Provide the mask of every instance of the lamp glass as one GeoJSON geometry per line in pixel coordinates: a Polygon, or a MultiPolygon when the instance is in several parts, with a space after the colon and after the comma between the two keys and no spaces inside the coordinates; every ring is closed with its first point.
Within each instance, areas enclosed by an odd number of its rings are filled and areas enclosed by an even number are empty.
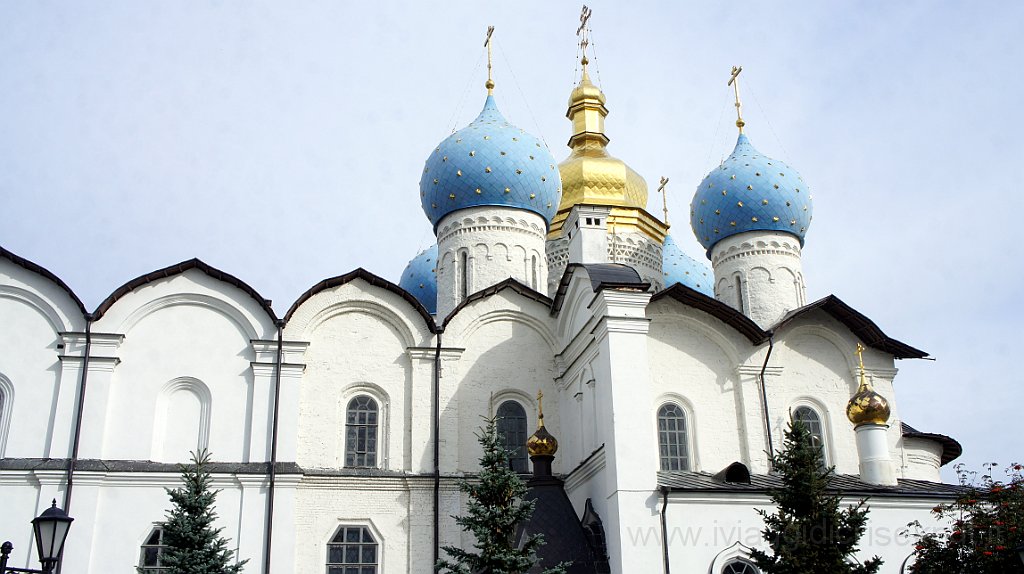
{"type": "Polygon", "coordinates": [[[60,555],[73,519],[67,516],[61,509],[57,508],[54,501],[53,506],[32,521],[39,560],[43,563],[52,563],[57,561],[60,555]]]}

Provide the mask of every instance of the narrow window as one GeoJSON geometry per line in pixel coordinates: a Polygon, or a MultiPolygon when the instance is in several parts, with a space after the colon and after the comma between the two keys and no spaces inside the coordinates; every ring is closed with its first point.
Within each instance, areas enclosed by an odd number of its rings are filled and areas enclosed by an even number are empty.
{"type": "Polygon", "coordinates": [[[726,564],[722,571],[722,574],[760,574],[760,572],[752,563],[740,559],[736,559],[726,564]]]}
{"type": "Polygon", "coordinates": [[[673,470],[686,471],[690,470],[690,464],[685,413],[681,407],[673,403],[666,403],[658,411],[659,446],[660,454],[660,464],[661,470],[673,470]]]}
{"type": "Polygon", "coordinates": [[[510,465],[513,470],[520,473],[528,473],[528,461],[526,449],[527,433],[527,424],[525,411],[519,403],[514,401],[504,401],[497,410],[497,429],[503,445],[510,453],[510,465]]]}
{"type": "Polygon", "coordinates": [[[825,454],[824,430],[820,415],[813,408],[806,406],[800,406],[793,411],[793,421],[801,421],[810,434],[811,438],[813,444],[818,447],[820,455],[820,462],[823,467],[827,465],[825,454]]]}
{"type": "Polygon", "coordinates": [[[531,284],[532,288],[536,290],[538,287],[538,277],[537,256],[533,254],[532,259],[532,265],[531,284]]]}
{"type": "Polygon", "coordinates": [[[342,526],[327,546],[327,555],[326,568],[327,574],[377,574],[379,564],[378,545],[368,528],[357,526],[342,526]]]}
{"type": "Polygon", "coordinates": [[[735,286],[736,292],[737,308],[741,313],[745,313],[744,303],[742,289],[742,284],[740,276],[735,276],[735,286]]]}
{"type": "Polygon", "coordinates": [[[163,538],[163,531],[162,527],[156,527],[152,531],[141,547],[139,566],[141,574],[161,574],[167,572],[168,568],[162,564],[162,555],[166,547],[163,538]]]}
{"type": "Polygon", "coordinates": [[[346,422],[346,446],[345,467],[373,467],[377,465],[378,415],[378,406],[374,399],[366,395],[361,395],[352,399],[348,404],[346,422]]]}
{"type": "Polygon", "coordinates": [[[459,260],[459,298],[460,302],[465,300],[468,296],[469,273],[468,272],[468,253],[464,251],[460,253],[459,260]]]}

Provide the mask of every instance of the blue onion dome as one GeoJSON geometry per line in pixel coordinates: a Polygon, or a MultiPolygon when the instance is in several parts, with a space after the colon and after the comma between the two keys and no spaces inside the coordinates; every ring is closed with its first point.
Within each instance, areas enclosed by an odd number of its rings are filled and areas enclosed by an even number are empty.
{"type": "Polygon", "coordinates": [[[699,242],[710,252],[717,242],[727,237],[749,231],[780,231],[795,235],[803,246],[804,237],[812,219],[812,197],[809,190],[797,172],[783,162],[766,157],[753,147],[746,136],[741,133],[732,154],[702,181],[691,204],[691,227],[699,242]]]}
{"type": "Polygon", "coordinates": [[[438,246],[434,245],[420,253],[410,261],[403,272],[399,283],[400,287],[414,296],[427,310],[432,315],[436,314],[437,294],[437,276],[436,272],[438,251],[438,246]]]}
{"type": "Polygon", "coordinates": [[[560,203],[561,183],[556,163],[549,150],[542,141],[509,123],[498,110],[493,97],[488,95],[483,109],[475,120],[440,143],[427,160],[420,182],[421,204],[434,229],[445,216],[460,209],[478,206],[507,206],[532,211],[542,216],[549,225],[560,203]]]}
{"type": "Polygon", "coordinates": [[[713,288],[714,276],[712,271],[704,265],[684,253],[678,246],[670,235],[666,235],[663,247],[663,271],[664,287],[668,288],[678,283],[707,295],[713,297],[713,288]]]}

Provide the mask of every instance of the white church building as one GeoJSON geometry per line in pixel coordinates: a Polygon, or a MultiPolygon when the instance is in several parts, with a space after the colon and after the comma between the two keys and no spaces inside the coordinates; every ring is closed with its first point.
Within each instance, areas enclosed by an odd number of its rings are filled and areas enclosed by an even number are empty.
{"type": "Polygon", "coordinates": [[[538,392],[544,392],[544,426],[560,443],[551,471],[589,534],[589,561],[572,572],[756,574],[746,552],[763,545],[758,508],[772,510],[766,490],[778,484],[765,452],[778,449],[791,416],[807,423],[850,503],[869,496],[870,524],[858,558],[883,557],[885,574],[903,572],[914,542],[900,533],[912,519],[931,524],[930,509],[956,491],[940,482],[940,467],[960,455],[960,444],[947,436],[914,430],[902,419],[894,383],[896,359],[923,359],[927,353],[896,339],[836,296],[807,302],[801,254],[812,220],[812,189],[793,168],[759,153],[741,129],[734,152],[696,185],[689,223],[711,266],[692,260],[677,246],[688,238],[649,212],[646,179],[607,151],[605,94],[590,80],[584,55],[581,80],[568,99],[569,157],[559,162],[542,142],[503,118],[491,79],[479,117],[429,150],[419,187],[421,205],[436,234],[436,244],[413,259],[397,282],[357,269],[314,284],[281,316],[245,281],[194,259],[154,271],[118,287],[94,310],[86,309],[70,287],[43,267],[0,248],[0,532],[14,543],[11,566],[35,567],[29,521],[56,500],[75,520],[63,555],[66,573],[160,572],[161,524],[169,503],[164,489],[179,485],[178,463],[199,447],[212,452],[219,524],[251,574],[429,574],[442,545],[473,543],[452,520],[465,506],[454,481],[477,470],[480,448],[474,435],[485,417],[497,416],[517,471],[530,472],[524,442],[538,425],[538,392]]]}

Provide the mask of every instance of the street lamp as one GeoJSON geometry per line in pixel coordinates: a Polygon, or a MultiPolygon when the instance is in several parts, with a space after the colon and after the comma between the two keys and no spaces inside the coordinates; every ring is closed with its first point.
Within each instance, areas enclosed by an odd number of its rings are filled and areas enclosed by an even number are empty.
{"type": "Polygon", "coordinates": [[[39,560],[42,566],[41,570],[7,567],[10,552],[14,549],[10,542],[4,542],[0,548],[0,574],[17,573],[29,573],[46,574],[52,572],[59,561],[60,557],[71,523],[74,519],[70,517],[61,509],[56,507],[56,501],[54,498],[51,508],[47,509],[40,515],[32,520],[34,534],[39,560]]]}

